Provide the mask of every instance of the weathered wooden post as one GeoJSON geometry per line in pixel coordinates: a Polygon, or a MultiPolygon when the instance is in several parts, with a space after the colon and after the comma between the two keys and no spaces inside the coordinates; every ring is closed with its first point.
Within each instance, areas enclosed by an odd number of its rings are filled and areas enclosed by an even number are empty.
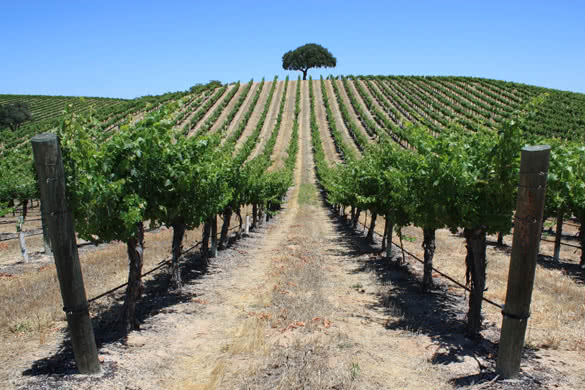
{"type": "Polygon", "coordinates": [[[250,222],[250,218],[247,214],[246,217],[245,230],[245,234],[249,234],[250,225],[249,220],[250,222]]]}
{"type": "Polygon", "coordinates": [[[95,374],[101,372],[94,335],[89,315],[88,306],[78,254],[73,221],[66,199],[64,171],[58,138],[55,134],[45,133],[33,137],[31,141],[32,145],[40,192],[41,200],[46,219],[60,285],[62,298],[66,315],[75,358],[79,372],[83,374],[95,374]]]}
{"type": "Polygon", "coordinates": [[[50,241],[47,224],[47,220],[44,212],[44,208],[42,202],[39,200],[41,216],[41,220],[43,236],[43,239],[45,255],[52,256],[53,254],[51,247],[50,241]]]}
{"type": "Polygon", "coordinates": [[[563,206],[559,206],[559,210],[557,212],[557,220],[555,236],[554,255],[553,257],[554,261],[559,262],[560,260],[560,254],[562,234],[563,222],[563,206]]]}
{"type": "Polygon", "coordinates": [[[521,356],[525,338],[527,323],[530,313],[530,306],[535,274],[536,262],[542,230],[542,224],[550,150],[550,146],[527,146],[522,149],[520,172],[511,259],[509,269],[506,299],[502,312],[503,320],[496,369],[503,378],[512,378],[518,375],[520,368],[521,356]]]}
{"type": "Polygon", "coordinates": [[[18,218],[17,227],[17,232],[19,237],[19,241],[21,252],[24,262],[28,263],[30,260],[26,246],[26,243],[23,229],[22,227],[24,222],[24,218],[25,217],[21,216],[18,218]]]}

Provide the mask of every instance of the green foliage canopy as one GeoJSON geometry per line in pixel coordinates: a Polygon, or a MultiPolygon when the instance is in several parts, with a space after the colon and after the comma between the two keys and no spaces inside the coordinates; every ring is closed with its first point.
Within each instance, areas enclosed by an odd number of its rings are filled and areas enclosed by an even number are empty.
{"type": "Polygon", "coordinates": [[[290,70],[301,71],[303,74],[303,80],[306,80],[307,72],[309,68],[335,67],[337,62],[336,58],[329,52],[329,50],[320,45],[312,43],[309,43],[287,52],[282,56],[282,65],[284,70],[290,70]]]}

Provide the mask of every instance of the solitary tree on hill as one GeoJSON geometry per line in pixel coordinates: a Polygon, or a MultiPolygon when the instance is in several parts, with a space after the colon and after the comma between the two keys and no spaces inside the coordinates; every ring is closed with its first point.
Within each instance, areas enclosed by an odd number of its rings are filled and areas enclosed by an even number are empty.
{"type": "Polygon", "coordinates": [[[303,80],[306,80],[308,69],[312,68],[331,67],[336,67],[336,58],[325,48],[317,44],[311,43],[298,47],[297,49],[286,52],[282,58],[282,63],[283,69],[299,71],[303,72],[303,80]]]}
{"type": "Polygon", "coordinates": [[[17,102],[19,103],[5,104],[0,106],[0,128],[9,127],[13,132],[23,123],[27,121],[32,119],[32,115],[30,111],[29,105],[25,103],[17,102]]]}

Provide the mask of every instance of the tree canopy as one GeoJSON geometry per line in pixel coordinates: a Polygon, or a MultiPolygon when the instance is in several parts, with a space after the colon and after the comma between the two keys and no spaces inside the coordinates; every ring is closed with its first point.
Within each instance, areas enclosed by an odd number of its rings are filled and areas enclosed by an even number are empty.
{"type": "Polygon", "coordinates": [[[336,67],[336,58],[325,48],[320,45],[312,43],[309,43],[287,52],[282,56],[282,63],[283,69],[299,71],[303,72],[303,80],[306,80],[307,72],[309,68],[336,67]]]}
{"type": "Polygon", "coordinates": [[[23,123],[32,119],[32,114],[31,114],[29,105],[25,103],[17,102],[18,103],[6,104],[0,106],[0,128],[10,127],[11,130],[14,131],[23,123]]]}

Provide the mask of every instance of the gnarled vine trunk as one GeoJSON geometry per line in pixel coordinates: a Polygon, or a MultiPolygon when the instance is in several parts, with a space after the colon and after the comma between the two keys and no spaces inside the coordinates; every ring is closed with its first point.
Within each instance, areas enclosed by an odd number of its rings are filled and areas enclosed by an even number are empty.
{"type": "Polygon", "coordinates": [[[208,220],[204,223],[203,230],[203,231],[201,247],[200,251],[201,255],[201,259],[204,264],[207,264],[209,256],[209,241],[211,230],[211,224],[209,220],[208,220]]]}
{"type": "Polygon", "coordinates": [[[485,289],[486,277],[486,267],[487,263],[486,254],[486,233],[483,227],[471,229],[465,228],[464,233],[467,248],[466,265],[466,276],[467,284],[471,286],[471,290],[469,302],[469,310],[467,316],[467,334],[472,337],[477,337],[481,329],[482,319],[481,311],[483,295],[485,289]]]}
{"type": "Polygon", "coordinates": [[[371,218],[370,226],[367,234],[367,238],[368,242],[373,243],[374,241],[374,237],[373,239],[374,234],[377,216],[377,213],[372,213],[371,218]]]}
{"type": "Polygon", "coordinates": [[[393,229],[394,227],[391,218],[390,214],[386,214],[386,228],[385,226],[386,233],[386,239],[387,243],[386,250],[386,255],[387,259],[391,259],[392,255],[392,241],[393,229]]]}
{"type": "Polygon", "coordinates": [[[361,212],[362,211],[358,208],[357,208],[354,214],[352,224],[353,229],[356,229],[358,224],[361,212]]]}
{"type": "Polygon", "coordinates": [[[127,286],[125,300],[122,311],[122,325],[125,332],[140,328],[136,316],[136,305],[142,293],[143,288],[141,281],[141,276],[143,264],[144,240],[144,224],[141,222],[136,225],[136,235],[127,241],[127,249],[129,264],[128,284],[127,286]]]}
{"type": "Polygon", "coordinates": [[[387,242],[387,231],[388,225],[385,221],[384,226],[384,231],[382,236],[382,240],[381,249],[383,252],[386,248],[387,242]]]}
{"type": "Polygon", "coordinates": [[[436,246],[435,239],[435,229],[429,228],[423,228],[423,242],[422,246],[424,250],[424,266],[422,288],[423,292],[429,291],[433,286],[432,271],[433,263],[433,259],[436,246]]]}
{"type": "Polygon", "coordinates": [[[252,222],[251,229],[255,229],[257,225],[258,211],[258,209],[257,204],[253,204],[252,207],[252,214],[253,218],[252,222]]]}
{"type": "Polygon", "coordinates": [[[25,221],[28,213],[28,199],[23,199],[21,200],[22,210],[22,216],[25,221]]]}
{"type": "Polygon", "coordinates": [[[170,287],[178,290],[182,288],[182,282],[180,270],[180,262],[182,258],[182,252],[183,248],[182,245],[186,228],[185,224],[179,221],[172,224],[173,229],[172,248],[172,256],[170,274],[170,287]]]}
{"type": "Polygon", "coordinates": [[[240,209],[239,206],[236,210],[236,214],[238,218],[239,222],[238,236],[239,238],[242,233],[243,220],[242,218],[240,209]]]}
{"type": "Polygon", "coordinates": [[[216,257],[217,253],[217,216],[215,215],[210,219],[211,231],[211,235],[210,240],[211,244],[210,249],[210,256],[211,258],[216,257]]]}
{"type": "Polygon", "coordinates": [[[230,225],[232,214],[233,213],[231,208],[227,206],[224,210],[223,215],[223,222],[220,234],[219,244],[218,245],[219,249],[222,249],[226,247],[228,239],[228,233],[230,225]]]}

